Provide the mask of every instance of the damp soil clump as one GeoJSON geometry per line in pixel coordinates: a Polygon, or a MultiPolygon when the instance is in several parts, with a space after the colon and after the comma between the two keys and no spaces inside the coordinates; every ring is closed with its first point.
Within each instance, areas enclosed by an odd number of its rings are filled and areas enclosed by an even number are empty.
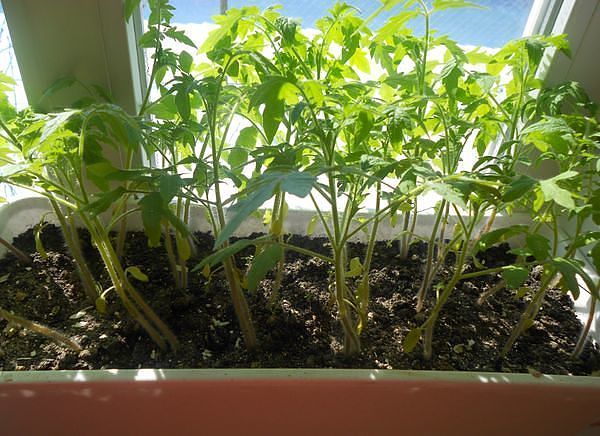
{"type": "MultiPolygon", "coordinates": [[[[581,375],[595,373],[600,367],[600,349],[589,341],[578,359],[570,357],[582,327],[574,312],[572,300],[559,289],[550,290],[536,321],[518,340],[507,357],[500,359],[499,352],[526,306],[528,295],[520,297],[508,289],[491,292],[501,279],[496,275],[461,281],[442,312],[435,330],[433,343],[434,357],[429,361],[423,359],[420,344],[410,353],[405,353],[402,344],[407,333],[422,322],[427,312],[417,314],[415,306],[426,255],[426,244],[414,243],[407,259],[401,259],[394,243],[378,242],[370,273],[371,298],[367,329],[362,334],[362,351],[358,356],[347,357],[342,354],[342,333],[331,292],[331,266],[321,260],[288,251],[278,301],[269,305],[274,279],[269,275],[248,298],[260,346],[250,353],[245,349],[230,300],[226,282],[217,270],[208,280],[199,272],[190,274],[188,289],[175,289],[164,248],[149,248],[145,234],[132,232],[127,237],[124,265],[137,266],[149,277],[149,281],[134,283],[144,298],[180,340],[178,352],[160,350],[137,324],[131,320],[113,292],[107,293],[108,315],[100,316],[85,295],[78,278],[74,262],[67,252],[59,229],[48,224],[41,235],[47,256],[36,253],[34,231],[28,231],[14,239],[14,245],[32,256],[33,266],[23,266],[10,254],[0,260],[0,307],[20,316],[57,330],[81,344],[82,351],[74,351],[51,340],[0,319],[0,370],[106,369],[111,368],[355,368],[521,372],[581,375]]],[[[82,246],[93,272],[103,286],[109,287],[109,280],[87,235],[81,232],[82,246]]],[[[480,261],[488,267],[509,264],[513,260],[506,245],[482,253],[480,261]]],[[[289,235],[290,242],[328,255],[327,239],[289,235]]],[[[213,247],[212,235],[198,233],[198,251],[188,264],[194,267],[213,247]]],[[[237,256],[238,266],[246,268],[254,251],[249,249],[237,256]]],[[[539,271],[533,271],[527,285],[533,290],[539,285],[539,271]]],[[[363,244],[355,243],[349,245],[349,255],[362,252],[363,244]]],[[[448,274],[452,259],[447,259],[447,266],[438,279],[448,274]]],[[[435,290],[431,290],[427,307],[432,307],[435,290]]]]}

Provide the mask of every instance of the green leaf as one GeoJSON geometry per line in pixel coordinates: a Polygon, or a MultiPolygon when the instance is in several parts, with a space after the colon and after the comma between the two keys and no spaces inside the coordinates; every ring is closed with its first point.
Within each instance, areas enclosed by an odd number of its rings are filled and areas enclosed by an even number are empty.
{"type": "Polygon", "coordinates": [[[558,204],[570,210],[575,209],[575,203],[570,192],[560,187],[551,179],[541,180],[540,185],[541,190],[546,200],[552,200],[558,204]]]}
{"type": "Polygon", "coordinates": [[[156,28],[152,27],[140,37],[138,41],[138,45],[142,48],[154,48],[156,41],[158,37],[158,32],[156,28]]]}
{"type": "Polygon", "coordinates": [[[274,195],[274,191],[276,187],[276,183],[268,183],[250,194],[246,197],[238,202],[228,210],[228,216],[229,218],[227,223],[219,233],[216,239],[214,246],[216,248],[224,244],[233,234],[242,223],[253,213],[257,210],[269,199],[274,195]]]}
{"type": "Polygon", "coordinates": [[[204,270],[205,266],[211,267],[217,264],[221,263],[226,259],[234,255],[245,248],[251,245],[254,245],[254,240],[243,239],[235,242],[219,250],[203,259],[193,270],[194,272],[204,270]]]}
{"type": "Polygon", "coordinates": [[[346,276],[351,278],[352,277],[356,277],[362,274],[363,268],[359,258],[357,257],[353,257],[350,261],[349,269],[346,273],[346,276]]]}
{"type": "Polygon", "coordinates": [[[43,225],[38,225],[34,233],[35,244],[36,250],[40,255],[45,260],[48,256],[42,241],[41,236],[43,225]]]}
{"type": "Polygon", "coordinates": [[[430,188],[432,189],[443,198],[450,203],[455,205],[463,209],[466,209],[466,204],[461,192],[460,192],[451,185],[444,183],[438,182],[434,182],[429,184],[430,188]]]}
{"type": "Polygon", "coordinates": [[[179,55],[179,64],[182,70],[186,73],[190,73],[192,65],[193,65],[193,57],[188,52],[184,50],[179,55]]]}
{"type": "Polygon", "coordinates": [[[528,225],[515,225],[512,226],[496,229],[486,233],[481,236],[477,244],[477,251],[485,250],[485,249],[489,248],[498,243],[503,242],[514,236],[528,231],[528,225]]]}
{"type": "Polygon", "coordinates": [[[255,292],[260,281],[263,280],[267,273],[283,258],[284,252],[283,248],[278,245],[271,245],[260,252],[253,260],[247,275],[248,290],[255,292]]]}
{"type": "Polygon", "coordinates": [[[409,353],[414,349],[421,337],[422,333],[422,328],[415,328],[410,331],[404,339],[403,344],[404,352],[409,353]]]}
{"type": "Polygon", "coordinates": [[[136,279],[143,282],[148,282],[149,280],[148,276],[141,271],[138,267],[134,266],[131,266],[125,269],[126,274],[129,274],[136,279]]]}
{"type": "Polygon", "coordinates": [[[532,190],[537,184],[537,180],[525,175],[521,175],[509,184],[507,189],[504,193],[502,199],[506,202],[511,202],[516,200],[520,198],[532,190]]]}
{"type": "Polygon", "coordinates": [[[165,204],[170,203],[173,198],[178,195],[182,186],[184,186],[184,182],[179,175],[175,174],[165,174],[159,177],[159,192],[165,204]]]}
{"type": "Polygon", "coordinates": [[[316,226],[318,222],[318,216],[316,215],[309,220],[306,231],[307,236],[309,236],[313,234],[316,228],[316,226]]]}
{"type": "Polygon", "coordinates": [[[75,78],[71,77],[65,77],[57,80],[49,87],[46,90],[42,96],[41,95],[40,101],[50,97],[55,94],[59,91],[66,88],[73,86],[77,82],[75,78]]]}
{"type": "Polygon", "coordinates": [[[280,190],[291,194],[301,198],[308,196],[316,182],[316,178],[312,175],[306,172],[293,171],[295,172],[284,173],[281,179],[280,190]]]}
{"type": "Polygon", "coordinates": [[[576,276],[580,270],[580,266],[572,260],[559,257],[552,260],[552,265],[560,272],[561,276],[561,283],[564,289],[571,292],[575,300],[579,295],[579,287],[576,276]]]}
{"type": "Polygon", "coordinates": [[[283,87],[290,84],[286,78],[279,76],[271,76],[266,79],[257,89],[253,95],[250,102],[250,107],[257,107],[264,105],[262,116],[262,122],[265,135],[269,144],[272,142],[283,118],[285,109],[284,102],[285,92],[283,96],[280,91],[289,89],[289,86],[283,87]]]}
{"type": "Polygon", "coordinates": [[[158,118],[164,120],[173,120],[176,116],[178,112],[177,106],[175,102],[175,95],[167,95],[159,102],[155,104],[150,105],[146,113],[154,115],[158,118]]]}
{"type": "Polygon", "coordinates": [[[248,149],[252,149],[256,146],[257,136],[258,133],[256,127],[246,127],[241,129],[236,142],[236,146],[243,147],[248,149]]]}
{"type": "Polygon", "coordinates": [[[41,133],[40,142],[43,142],[55,133],[67,122],[76,114],[80,114],[80,110],[68,110],[61,113],[54,115],[50,120],[45,123],[41,133]]]}
{"type": "Polygon", "coordinates": [[[94,200],[83,208],[81,212],[89,213],[93,215],[97,215],[102,213],[107,210],[117,202],[127,191],[122,187],[117,188],[108,192],[93,195],[94,200]]]}
{"type": "Polygon", "coordinates": [[[191,258],[192,251],[189,240],[181,235],[180,232],[176,232],[175,236],[176,236],[177,251],[181,261],[185,262],[191,258]]]}
{"type": "Polygon", "coordinates": [[[600,240],[592,249],[590,252],[590,255],[592,259],[592,261],[596,270],[596,273],[600,275],[600,240]]]}
{"type": "Polygon", "coordinates": [[[461,0],[433,0],[432,7],[433,11],[440,11],[448,9],[459,8],[475,8],[484,9],[482,6],[475,3],[470,2],[461,0]]]}
{"type": "Polygon", "coordinates": [[[169,29],[165,31],[165,35],[175,40],[191,47],[196,48],[196,46],[192,40],[186,35],[184,31],[177,30],[174,28],[169,28],[169,29]]]}
{"type": "Polygon", "coordinates": [[[574,239],[570,241],[569,247],[580,248],[591,244],[597,241],[600,241],[600,232],[596,231],[587,231],[589,232],[584,232],[577,235],[574,239]]]}
{"type": "Polygon", "coordinates": [[[180,115],[184,121],[188,120],[191,115],[191,107],[190,103],[189,94],[186,89],[180,89],[175,96],[175,104],[180,115]]]}
{"type": "Polygon", "coordinates": [[[529,275],[529,272],[527,268],[520,266],[513,265],[509,265],[502,268],[502,276],[504,280],[508,287],[512,289],[516,289],[520,287],[527,279],[529,275]]]}
{"type": "Polygon", "coordinates": [[[141,209],[141,214],[145,232],[148,238],[148,245],[151,247],[156,247],[160,245],[161,231],[161,223],[163,216],[163,199],[159,192],[153,192],[143,197],[139,202],[141,209]]]}
{"type": "Polygon", "coordinates": [[[545,117],[545,118],[523,129],[522,134],[525,140],[530,142],[541,151],[545,152],[551,149],[556,152],[562,154],[568,154],[576,143],[572,130],[564,119],[555,117],[545,117]]]}
{"type": "Polygon", "coordinates": [[[124,8],[124,12],[125,20],[128,21],[131,17],[136,9],[139,8],[139,3],[140,5],[141,0],[125,0],[124,8]]]}
{"type": "Polygon", "coordinates": [[[253,150],[256,144],[258,130],[254,127],[244,127],[240,132],[236,141],[236,145],[230,151],[227,160],[232,169],[234,169],[241,166],[247,162],[249,153],[248,150],[253,150]]]}
{"type": "Polygon", "coordinates": [[[550,254],[550,244],[549,240],[545,237],[541,235],[537,234],[528,234],[526,237],[526,245],[536,259],[536,260],[541,261],[545,260],[550,254]]]}

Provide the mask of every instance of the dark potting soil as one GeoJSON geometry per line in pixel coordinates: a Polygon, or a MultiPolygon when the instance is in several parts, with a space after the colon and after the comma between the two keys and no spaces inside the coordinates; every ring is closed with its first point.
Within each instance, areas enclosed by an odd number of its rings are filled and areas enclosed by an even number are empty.
{"type": "MultiPolygon", "coordinates": [[[[434,333],[432,361],[423,360],[420,344],[410,353],[404,353],[402,342],[408,332],[424,320],[427,312],[417,314],[415,305],[427,247],[422,243],[413,244],[407,260],[400,259],[395,244],[378,243],[370,279],[372,295],[367,327],[361,336],[363,350],[357,357],[347,357],[342,354],[342,330],[336,318],[336,308],[330,292],[331,267],[323,261],[290,252],[286,252],[286,264],[279,299],[274,306],[268,305],[274,279],[269,275],[248,298],[260,346],[253,352],[246,351],[229,298],[229,291],[221,273],[216,273],[209,282],[201,273],[191,273],[189,287],[182,290],[174,288],[164,248],[148,248],[144,233],[128,233],[125,266],[137,266],[149,276],[149,282],[135,282],[136,286],[150,305],[175,333],[181,345],[177,352],[161,351],[138,325],[130,319],[112,291],[107,295],[109,314],[101,317],[85,297],[72,260],[67,253],[59,229],[48,225],[41,236],[48,255],[44,258],[36,252],[33,232],[29,231],[15,239],[14,244],[31,255],[34,262],[31,267],[22,266],[11,254],[0,260],[0,307],[28,319],[58,330],[79,343],[84,350],[77,352],[4,320],[0,320],[0,370],[102,369],[107,368],[315,367],[525,372],[559,374],[589,374],[600,369],[600,350],[589,341],[579,359],[569,357],[582,327],[574,313],[571,299],[559,290],[551,290],[533,326],[522,335],[506,358],[500,359],[499,352],[526,306],[528,295],[518,299],[513,291],[502,289],[480,304],[478,298],[497,284],[499,277],[482,277],[461,282],[443,310],[434,333]]],[[[82,233],[83,248],[95,274],[105,288],[109,286],[109,280],[88,238],[82,233]]],[[[512,259],[505,246],[487,251],[480,259],[489,267],[510,263],[512,259]]],[[[328,254],[326,239],[291,236],[289,242],[328,254]]],[[[198,234],[198,253],[189,263],[193,266],[210,251],[214,241],[210,235],[198,234]]],[[[238,265],[243,268],[251,260],[252,250],[247,250],[237,257],[238,265]]],[[[364,248],[361,244],[350,244],[350,256],[361,255],[364,248]]],[[[539,285],[535,270],[528,281],[532,290],[539,285]]],[[[428,304],[432,307],[435,290],[431,290],[428,304]]]]}

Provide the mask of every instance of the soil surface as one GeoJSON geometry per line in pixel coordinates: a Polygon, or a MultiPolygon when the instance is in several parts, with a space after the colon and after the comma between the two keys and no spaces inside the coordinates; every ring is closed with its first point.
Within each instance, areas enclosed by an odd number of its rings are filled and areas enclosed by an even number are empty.
{"type": "MultiPolygon", "coordinates": [[[[268,305],[273,285],[273,276],[263,280],[257,291],[248,296],[260,346],[253,352],[246,352],[230,301],[229,292],[221,273],[215,273],[209,282],[201,273],[191,273],[189,288],[181,290],[173,286],[164,248],[148,248],[144,233],[129,233],[124,265],[137,266],[150,277],[149,283],[136,282],[136,286],[150,305],[175,333],[182,345],[177,352],[161,351],[135,322],[131,321],[112,291],[107,295],[109,314],[101,317],[85,297],[72,260],[66,251],[60,231],[55,226],[45,226],[42,238],[48,256],[44,258],[36,252],[33,232],[29,231],[15,239],[14,244],[31,255],[34,263],[29,267],[22,266],[11,254],[0,260],[0,308],[59,331],[79,343],[83,351],[73,351],[47,338],[0,319],[0,370],[104,369],[109,368],[318,367],[522,372],[560,374],[590,374],[600,369],[600,350],[589,342],[579,359],[569,358],[582,327],[574,313],[571,299],[559,290],[550,290],[534,325],[522,335],[506,358],[499,358],[499,352],[526,306],[530,294],[520,298],[504,288],[479,305],[478,298],[499,282],[499,276],[486,277],[460,282],[441,314],[434,335],[432,361],[423,360],[420,343],[412,353],[404,353],[402,343],[407,333],[422,322],[428,312],[417,314],[415,307],[426,250],[425,243],[414,243],[407,260],[399,259],[397,245],[382,242],[377,246],[370,282],[372,294],[367,327],[361,336],[363,349],[360,355],[350,358],[341,354],[342,334],[329,288],[331,267],[323,261],[290,252],[286,252],[286,265],[279,298],[273,306],[268,305]]],[[[82,233],[83,248],[96,276],[105,288],[109,287],[109,280],[88,238],[82,233]]],[[[489,267],[510,263],[512,259],[505,246],[485,252],[481,259],[489,267]]],[[[328,254],[326,239],[290,236],[289,242],[328,254]]],[[[198,253],[189,261],[192,267],[210,251],[213,241],[211,235],[198,234],[198,253]]],[[[251,259],[252,250],[247,250],[237,257],[238,266],[245,267],[251,259]]],[[[362,255],[364,248],[361,244],[350,244],[350,256],[362,255]]],[[[528,282],[532,290],[539,284],[535,270],[528,282]]],[[[435,292],[431,291],[427,307],[432,307],[435,292]]]]}

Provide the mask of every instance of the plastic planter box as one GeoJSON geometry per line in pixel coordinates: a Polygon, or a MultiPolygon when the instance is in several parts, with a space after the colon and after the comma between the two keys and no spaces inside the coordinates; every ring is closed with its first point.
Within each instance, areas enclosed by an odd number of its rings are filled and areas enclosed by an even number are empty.
{"type": "MultiPolygon", "coordinates": [[[[100,435],[115,434],[138,435],[234,434],[281,435],[368,435],[404,434],[461,435],[593,435],[600,434],[600,378],[541,375],[423,371],[367,370],[205,370],[201,369],[173,370],[146,369],[132,370],[113,369],[100,371],[0,372],[0,430],[5,435],[100,435]]],[[[35,224],[47,208],[42,199],[25,199],[0,208],[0,235],[8,239],[35,224]]],[[[302,211],[291,222],[291,230],[301,232],[302,216],[302,211]]]]}

